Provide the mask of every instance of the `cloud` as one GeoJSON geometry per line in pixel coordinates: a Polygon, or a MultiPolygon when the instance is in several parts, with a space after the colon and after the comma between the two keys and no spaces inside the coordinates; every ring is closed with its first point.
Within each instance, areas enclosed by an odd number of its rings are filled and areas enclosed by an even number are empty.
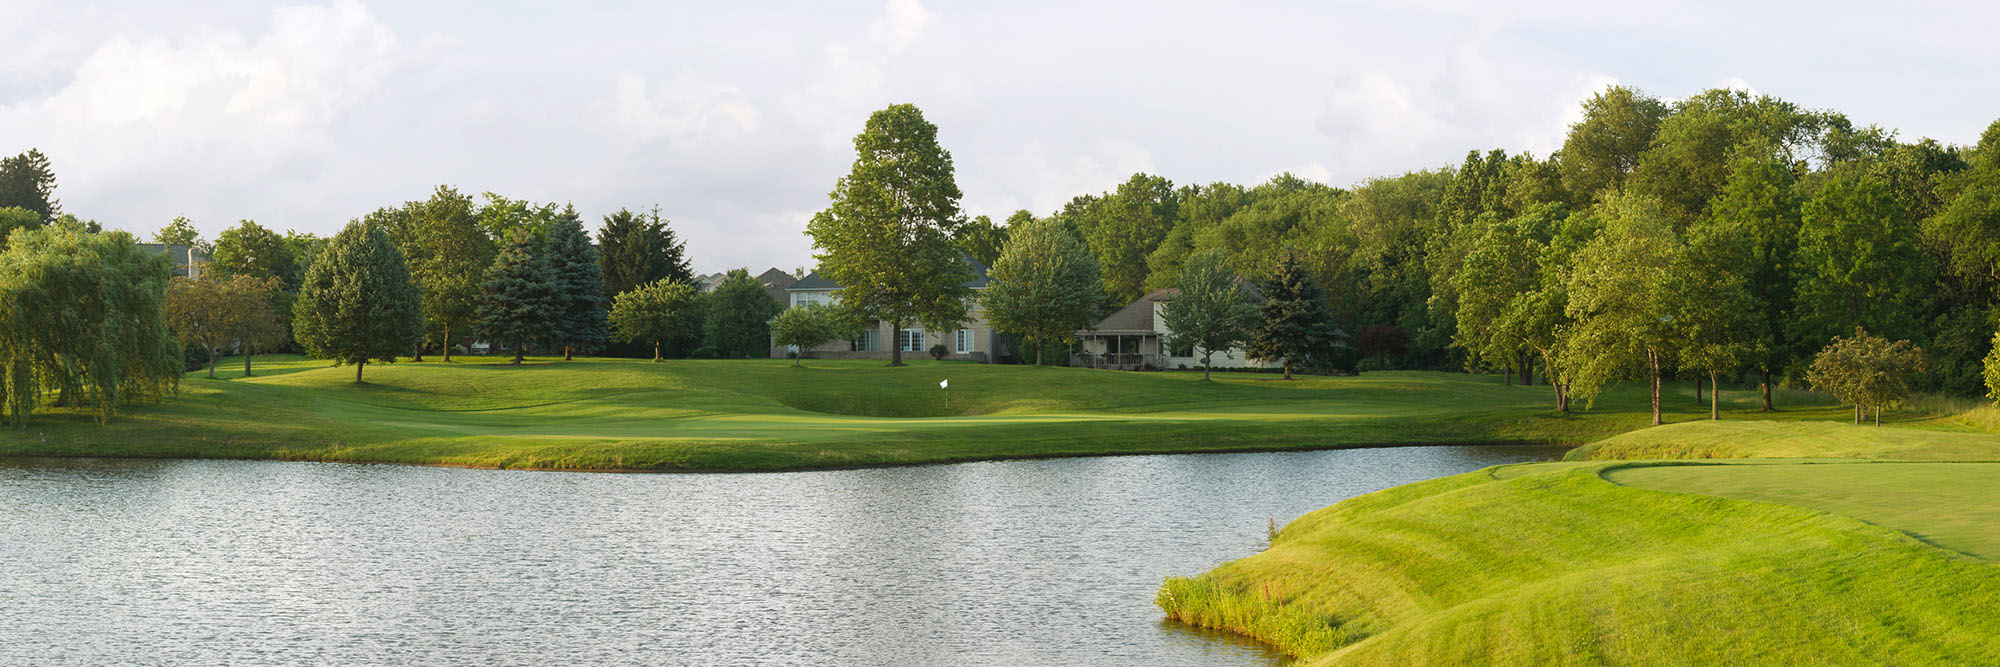
{"type": "Polygon", "coordinates": [[[907,49],[921,38],[925,28],[930,19],[930,15],[918,0],[888,0],[881,17],[869,25],[868,32],[870,41],[892,53],[898,53],[907,49]]]}
{"type": "Polygon", "coordinates": [[[738,88],[709,83],[691,75],[679,75],[656,90],[649,91],[645,75],[626,70],[616,77],[613,95],[605,112],[605,121],[619,130],[642,140],[651,140],[664,137],[684,138],[704,132],[715,119],[728,121],[744,132],[756,130],[763,115],[738,88]]]}

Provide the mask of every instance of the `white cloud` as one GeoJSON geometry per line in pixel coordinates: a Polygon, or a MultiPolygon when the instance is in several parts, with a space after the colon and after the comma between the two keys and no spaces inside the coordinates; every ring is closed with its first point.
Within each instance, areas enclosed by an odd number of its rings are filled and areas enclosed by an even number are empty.
{"type": "Polygon", "coordinates": [[[702,133],[717,119],[725,120],[743,131],[755,131],[762,117],[761,113],[738,88],[709,83],[686,73],[653,90],[649,89],[644,75],[626,70],[616,77],[613,95],[605,113],[606,121],[616,128],[642,140],[650,140],[664,137],[685,138],[702,133]]]}
{"type": "Polygon", "coordinates": [[[918,0],[887,0],[882,16],[869,26],[868,33],[871,41],[892,53],[902,52],[920,39],[930,19],[930,14],[918,0]]]}

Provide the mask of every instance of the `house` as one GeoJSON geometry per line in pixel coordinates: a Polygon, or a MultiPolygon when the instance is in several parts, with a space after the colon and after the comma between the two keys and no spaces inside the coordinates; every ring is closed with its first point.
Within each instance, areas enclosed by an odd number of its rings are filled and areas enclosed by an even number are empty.
{"type": "Polygon", "coordinates": [[[166,254],[174,266],[173,275],[199,280],[203,277],[205,267],[212,261],[208,251],[179,244],[137,243],[138,248],[143,251],[155,254],[166,254]]]}
{"type": "MultiPolygon", "coordinates": [[[[923,357],[933,345],[944,344],[950,353],[944,358],[989,363],[1012,356],[1012,345],[1006,337],[993,330],[985,318],[983,306],[974,298],[969,308],[970,319],[955,330],[938,332],[926,331],[918,323],[906,323],[899,336],[888,322],[870,322],[869,327],[852,340],[838,341],[803,351],[809,358],[832,359],[886,359],[891,357],[892,345],[899,347],[906,356],[923,357]]],[[[785,288],[786,298],[782,301],[788,309],[812,303],[836,304],[841,286],[814,271],[785,288]]],[[[977,292],[985,289],[990,283],[985,265],[968,256],[962,256],[975,276],[964,285],[977,292]]],[[[794,350],[784,346],[773,345],[771,355],[775,358],[784,358],[794,350]]]]}
{"type": "MultiPolygon", "coordinates": [[[[1133,370],[1199,368],[1203,362],[1191,344],[1175,344],[1161,312],[1165,304],[1178,294],[1178,288],[1164,288],[1150,292],[1099,321],[1092,329],[1074,332],[1079,341],[1079,351],[1069,360],[1072,366],[1133,370]]],[[[1252,359],[1239,347],[1213,353],[1209,362],[1212,368],[1275,368],[1279,361],[1252,359]]],[[[1251,283],[1239,281],[1239,287],[1257,302],[1263,302],[1261,294],[1251,283]]]]}
{"type": "Polygon", "coordinates": [[[789,300],[786,289],[798,282],[797,278],[786,272],[773,267],[755,277],[772,297],[774,302],[787,305],[789,300]]]}

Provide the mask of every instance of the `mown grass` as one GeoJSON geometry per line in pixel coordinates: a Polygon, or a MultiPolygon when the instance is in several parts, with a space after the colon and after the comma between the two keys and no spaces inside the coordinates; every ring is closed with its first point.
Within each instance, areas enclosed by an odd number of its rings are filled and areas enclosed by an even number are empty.
{"type": "Polygon", "coordinates": [[[1936,415],[1881,429],[1834,423],[1755,421],[1677,424],[1625,434],[1574,452],[1572,461],[1499,467],[1359,496],[1286,525],[1270,549],[1195,577],[1169,579],[1158,600],[1170,618],[1254,636],[1315,664],[1990,664],[2000,661],[2000,618],[1990,614],[2000,593],[2000,534],[1990,518],[2000,507],[2000,464],[1969,462],[2000,460],[2000,437],[1965,430],[1965,422],[1936,415]],[[1667,457],[1736,458],[1713,462],[1591,460],[1667,457]]]}
{"type": "MultiPolygon", "coordinates": [[[[368,366],[365,385],[352,385],[352,371],[297,357],[259,357],[254,377],[242,378],[239,363],[223,363],[215,381],[193,372],[182,382],[178,400],[132,406],[107,427],[61,411],[38,415],[26,431],[0,431],[0,455],[254,458],[435,464],[507,468],[611,470],[762,470],[932,463],[1000,458],[1318,448],[1367,445],[1475,443],[1581,443],[1644,426],[1644,395],[1631,388],[1615,391],[1590,412],[1566,416],[1551,413],[1546,387],[1509,387],[1490,376],[1418,372],[1383,372],[1343,378],[1314,377],[1288,382],[1263,374],[1224,374],[1203,383],[1198,373],[1139,373],[922,361],[892,369],[877,361],[810,361],[801,369],[784,360],[649,361],[613,359],[536,359],[516,368],[495,357],[368,366]],[[936,383],[951,379],[949,402],[936,383]]],[[[1683,386],[1676,418],[1694,418],[1703,408],[1683,386]]],[[[1752,393],[1724,394],[1738,412],[1755,408],[1752,393]]],[[[1839,411],[1823,404],[1787,414],[1795,419],[1839,411]]]]}

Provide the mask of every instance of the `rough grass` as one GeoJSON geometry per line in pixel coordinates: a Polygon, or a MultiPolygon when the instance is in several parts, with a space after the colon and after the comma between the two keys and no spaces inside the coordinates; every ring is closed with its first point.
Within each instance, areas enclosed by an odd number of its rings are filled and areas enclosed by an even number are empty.
{"type": "MultiPolygon", "coordinates": [[[[761,470],[930,463],[1000,458],[1315,448],[1389,444],[1532,443],[1578,444],[1644,426],[1644,396],[1633,387],[1614,392],[1588,414],[1552,415],[1547,387],[1508,387],[1490,376],[1418,372],[1383,372],[1343,378],[1312,377],[1289,382],[1265,374],[1219,374],[1212,383],[1191,372],[1139,373],[923,361],[892,369],[879,361],[811,361],[797,369],[787,360],[649,361],[612,359],[535,359],[518,368],[496,358],[460,357],[453,363],[370,364],[364,385],[352,385],[352,370],[296,357],[259,357],[256,376],[242,379],[238,359],[225,360],[215,381],[193,372],[182,382],[179,400],[131,407],[105,428],[65,411],[39,415],[26,431],[0,431],[0,455],[216,457],[411,463],[511,468],[619,470],[761,470]],[[950,378],[949,406],[936,383],[950,378]]],[[[1703,409],[1683,386],[1676,418],[1691,418],[1703,409]]],[[[1739,411],[1753,409],[1752,393],[1724,394],[1739,411]]],[[[1790,415],[1830,414],[1838,409],[1815,406],[1790,415]]]]}
{"type": "Polygon", "coordinates": [[[2000,493],[2000,454],[2000,436],[1976,431],[1980,423],[1933,408],[1880,428],[1835,422],[1699,421],[1633,431],[1572,451],[1569,462],[1498,467],[1362,496],[1303,517],[1284,528],[1271,549],[1195,577],[1169,579],[1158,600],[1170,618],[1254,636],[1315,664],[1990,664],[2000,661],[2000,620],[1984,612],[2000,599],[2000,541],[2000,493]],[[1706,463],[1603,459],[1730,459],[1706,463]]]}

